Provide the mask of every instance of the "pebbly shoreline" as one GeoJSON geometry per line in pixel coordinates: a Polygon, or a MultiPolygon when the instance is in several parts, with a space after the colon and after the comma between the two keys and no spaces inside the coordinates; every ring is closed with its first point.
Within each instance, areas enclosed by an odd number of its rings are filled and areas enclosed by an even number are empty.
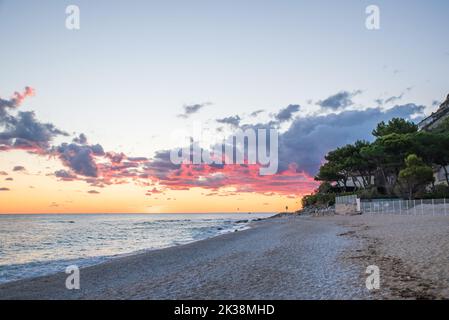
{"type": "Polygon", "coordinates": [[[251,229],[223,235],[189,244],[122,257],[97,265],[81,269],[81,290],[66,290],[65,285],[66,274],[62,273],[38,278],[17,281],[0,285],[0,299],[444,299],[449,297],[449,272],[447,266],[449,255],[449,217],[375,216],[364,215],[347,217],[337,216],[308,217],[293,215],[284,215],[256,222],[251,229]],[[368,265],[376,265],[380,268],[381,289],[370,291],[365,287],[366,269],[368,265]]]}

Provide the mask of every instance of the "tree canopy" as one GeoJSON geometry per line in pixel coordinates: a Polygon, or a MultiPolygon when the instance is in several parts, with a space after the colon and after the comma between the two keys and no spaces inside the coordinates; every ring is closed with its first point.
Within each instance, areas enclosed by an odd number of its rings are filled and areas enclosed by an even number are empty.
{"type": "Polygon", "coordinates": [[[410,154],[405,160],[405,168],[399,172],[399,181],[404,189],[405,189],[410,200],[413,198],[414,193],[418,191],[419,188],[423,188],[434,180],[432,168],[424,163],[424,161],[415,154],[410,154]]]}
{"type": "Polygon", "coordinates": [[[400,134],[414,133],[418,131],[418,126],[412,122],[406,120],[401,118],[392,118],[387,124],[383,121],[378,124],[376,128],[372,132],[373,137],[380,137],[388,135],[393,133],[400,134]]]}
{"type": "Polygon", "coordinates": [[[322,182],[321,187],[313,194],[315,201],[322,201],[329,203],[329,194],[342,194],[348,191],[369,193],[383,196],[404,196],[412,198],[419,194],[427,193],[436,189],[433,176],[434,170],[442,170],[445,175],[445,181],[449,187],[449,117],[444,121],[432,132],[418,131],[418,126],[412,122],[399,118],[394,118],[386,123],[382,120],[373,131],[374,141],[370,142],[360,140],[331,151],[325,156],[325,163],[321,166],[315,179],[322,182]],[[321,198],[320,195],[327,195],[321,198]]]}

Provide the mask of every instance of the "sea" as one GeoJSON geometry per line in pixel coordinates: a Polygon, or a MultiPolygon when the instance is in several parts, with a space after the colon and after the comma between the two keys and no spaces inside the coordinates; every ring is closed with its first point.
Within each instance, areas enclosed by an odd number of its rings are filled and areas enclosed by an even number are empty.
{"type": "Polygon", "coordinates": [[[15,215],[0,215],[0,284],[16,280],[63,272],[71,265],[82,267],[98,264],[118,257],[146,251],[181,245],[227,233],[247,229],[250,222],[275,215],[272,213],[240,213],[206,214],[68,214],[60,215],[56,214],[40,215],[31,214],[15,215]]]}

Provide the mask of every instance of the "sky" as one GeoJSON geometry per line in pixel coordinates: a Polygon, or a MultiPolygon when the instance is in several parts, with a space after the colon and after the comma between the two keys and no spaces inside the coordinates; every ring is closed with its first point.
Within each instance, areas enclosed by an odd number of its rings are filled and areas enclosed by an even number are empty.
{"type": "Polygon", "coordinates": [[[399,116],[416,121],[435,110],[448,94],[449,48],[447,41],[447,1],[242,1],[53,1],[0,0],[0,200],[0,213],[199,212],[272,212],[299,208],[301,196],[317,188],[313,178],[326,153],[333,148],[362,139],[372,139],[370,133],[377,122],[399,116]],[[239,128],[267,128],[274,125],[279,132],[279,168],[276,175],[261,177],[256,166],[226,165],[220,168],[207,166],[174,166],[167,156],[170,150],[180,146],[172,133],[180,128],[189,131],[197,122],[209,129],[208,142],[212,145],[219,134],[231,134],[239,128]],[[380,11],[380,30],[366,29],[366,6],[376,4],[380,11]],[[66,29],[66,7],[74,4],[80,9],[80,30],[66,29]]]}

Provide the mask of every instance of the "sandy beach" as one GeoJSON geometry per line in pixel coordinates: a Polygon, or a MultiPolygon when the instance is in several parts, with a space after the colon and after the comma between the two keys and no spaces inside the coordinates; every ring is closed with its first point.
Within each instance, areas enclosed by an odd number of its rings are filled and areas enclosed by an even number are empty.
{"type": "Polygon", "coordinates": [[[449,260],[449,217],[415,216],[373,216],[366,215],[349,217],[286,217],[269,219],[256,223],[251,229],[227,234],[185,245],[118,258],[102,264],[81,269],[81,290],[66,290],[65,285],[66,274],[62,273],[43,277],[12,282],[0,285],[0,299],[410,299],[449,298],[449,280],[447,264],[449,260]],[[379,290],[369,291],[365,285],[366,276],[365,271],[368,265],[376,265],[380,268],[381,286],[379,290]]]}
{"type": "Polygon", "coordinates": [[[364,266],[374,264],[380,268],[381,278],[381,290],[371,292],[371,297],[377,299],[449,299],[449,268],[447,264],[449,260],[449,216],[433,216],[429,214],[424,216],[396,215],[364,215],[356,217],[332,217],[339,220],[338,224],[347,227],[351,230],[343,235],[355,239],[359,248],[346,253],[344,260],[353,260],[364,266]]]}

